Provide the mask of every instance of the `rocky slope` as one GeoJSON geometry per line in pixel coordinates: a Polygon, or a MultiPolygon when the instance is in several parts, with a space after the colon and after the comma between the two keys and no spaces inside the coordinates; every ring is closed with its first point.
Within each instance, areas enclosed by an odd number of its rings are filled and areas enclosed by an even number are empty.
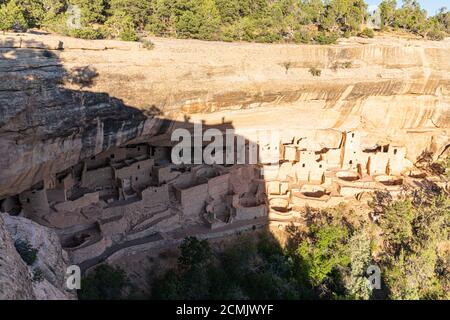
{"type": "Polygon", "coordinates": [[[367,133],[365,143],[369,146],[385,140],[407,146],[409,159],[414,162],[424,150],[432,151],[437,158],[450,144],[450,41],[438,42],[411,41],[383,38],[364,40],[351,39],[332,46],[269,45],[205,42],[190,40],[153,39],[156,47],[152,50],[141,48],[139,43],[128,43],[113,41],[85,41],[49,35],[7,34],[0,37],[0,184],[0,198],[23,191],[52,173],[59,172],[85,158],[144,134],[150,134],[156,130],[158,121],[151,120],[156,115],[161,119],[181,119],[187,115],[199,121],[205,120],[213,124],[227,118],[237,129],[248,127],[255,123],[262,127],[289,126],[314,133],[318,130],[344,130],[359,129],[367,133]],[[310,68],[321,69],[321,76],[312,76],[310,68]]]}
{"type": "Polygon", "coordinates": [[[55,232],[45,227],[39,225],[27,219],[18,217],[12,217],[6,214],[0,214],[0,300],[6,299],[19,300],[40,299],[44,300],[55,299],[71,299],[75,297],[73,293],[66,291],[64,275],[65,275],[67,266],[67,255],[62,249],[58,238],[55,232]],[[14,243],[18,241],[26,242],[33,248],[37,250],[36,260],[29,266],[22,259],[15,247],[14,243]],[[39,272],[39,279],[36,278],[36,272],[39,272]]]}
{"type": "Polygon", "coordinates": [[[22,260],[14,247],[14,243],[5,227],[3,219],[0,217],[0,299],[33,299],[35,296],[32,289],[31,280],[26,264],[22,260]]]}

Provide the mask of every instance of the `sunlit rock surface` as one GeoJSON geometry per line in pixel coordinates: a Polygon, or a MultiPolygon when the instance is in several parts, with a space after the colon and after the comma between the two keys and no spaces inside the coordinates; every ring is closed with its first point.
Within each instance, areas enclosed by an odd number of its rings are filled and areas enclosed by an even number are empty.
{"type": "Polygon", "coordinates": [[[152,51],[141,48],[139,43],[127,43],[115,41],[88,41],[48,35],[8,34],[0,36],[0,175],[0,196],[15,194],[27,189],[52,173],[59,172],[83,159],[151,131],[153,124],[150,120],[156,113],[162,118],[178,119],[187,114],[199,120],[220,121],[219,116],[231,121],[236,129],[245,128],[254,124],[264,127],[290,127],[312,132],[320,129],[365,131],[368,136],[362,141],[370,146],[384,140],[407,146],[407,158],[413,162],[425,150],[432,151],[436,158],[449,145],[450,107],[450,42],[411,41],[388,38],[349,40],[330,46],[201,42],[193,40],[153,39],[155,47],[152,51]],[[81,67],[88,71],[84,79],[75,78],[81,67]],[[320,77],[315,77],[309,72],[312,67],[322,70],[320,77]]]}
{"type": "Polygon", "coordinates": [[[0,194],[1,206],[16,215],[14,205],[20,200],[22,214],[36,221],[0,214],[0,299],[69,299],[74,296],[65,290],[65,273],[68,263],[80,263],[85,270],[104,260],[111,262],[144,249],[176,244],[185,236],[219,237],[252,227],[254,215],[261,226],[269,220],[288,219],[290,207],[318,204],[328,206],[379,188],[399,189],[398,181],[414,180],[408,171],[422,154],[429,153],[436,159],[448,151],[450,143],[450,42],[409,41],[391,38],[351,39],[332,46],[201,42],[193,40],[154,39],[154,50],[141,48],[139,43],[111,41],[88,41],[52,35],[0,34],[0,194]],[[195,177],[205,175],[211,180],[199,186],[196,180],[168,187],[167,181],[179,176],[181,181],[190,172],[179,172],[157,166],[145,179],[157,184],[131,196],[124,193],[125,180],[121,181],[120,196],[100,199],[96,188],[104,169],[116,172],[122,168],[116,162],[135,159],[124,168],[146,164],[155,159],[142,159],[132,150],[116,147],[133,142],[158,146],[177,127],[191,126],[195,122],[211,127],[230,127],[249,141],[254,141],[254,133],[262,129],[282,132],[278,143],[284,141],[281,172],[271,179],[267,170],[264,179],[250,189],[250,182],[259,178],[239,168],[215,177],[201,172],[192,172],[195,177]],[[243,202],[236,219],[211,220],[207,229],[199,213],[206,201],[206,213],[220,212],[223,201],[206,199],[207,193],[213,193],[228,183],[236,199],[229,199],[232,203],[243,202]],[[28,267],[13,246],[16,240],[25,240],[38,250],[37,261],[28,267]],[[317,167],[315,171],[300,168],[298,153],[317,167]],[[292,191],[286,178],[294,172],[302,187],[292,191]],[[373,152],[383,166],[354,154],[373,152]],[[37,268],[43,273],[42,281],[33,281],[33,271],[37,268]],[[81,180],[81,188],[73,188],[74,177],[81,180]],[[339,180],[340,192],[329,192],[339,180]],[[323,159],[317,162],[314,153],[323,152],[323,159]],[[318,179],[322,186],[303,184],[318,179]],[[311,68],[321,70],[320,76],[313,76],[311,68]],[[173,199],[173,188],[181,195],[179,199],[173,199]],[[63,193],[55,193],[55,182],[63,193]],[[357,162],[368,165],[357,167],[357,162]]]}

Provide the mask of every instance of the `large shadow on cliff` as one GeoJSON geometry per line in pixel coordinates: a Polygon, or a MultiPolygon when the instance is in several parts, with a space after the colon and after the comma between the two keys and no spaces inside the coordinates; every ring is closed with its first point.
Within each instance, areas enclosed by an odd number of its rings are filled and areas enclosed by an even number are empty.
{"type": "Polygon", "coordinates": [[[60,53],[65,49],[62,42],[52,49],[39,42],[23,40],[19,37],[10,37],[0,43],[0,134],[3,140],[0,146],[1,159],[0,164],[0,197],[19,193],[42,180],[45,174],[61,171],[81,160],[116,145],[121,144],[140,135],[147,116],[144,112],[124,104],[121,100],[104,93],[90,92],[89,88],[94,82],[97,74],[94,66],[85,66],[68,70],[64,68],[60,60],[60,53]],[[49,166],[49,160],[53,165],[49,166]]]}
{"type": "MultiPolygon", "coordinates": [[[[173,147],[174,143],[171,138],[174,129],[183,128],[194,134],[194,124],[187,115],[182,122],[164,117],[164,112],[154,105],[144,109],[128,105],[107,93],[93,92],[91,88],[94,84],[98,75],[94,65],[80,66],[67,70],[59,57],[65,46],[61,41],[54,49],[33,41],[18,41],[17,37],[12,37],[0,43],[0,154],[0,200],[40,185],[48,175],[60,173],[94,156],[114,147],[130,144],[148,143],[154,146],[173,147]]],[[[213,269],[218,272],[211,277],[220,283],[229,284],[228,291],[216,288],[203,292],[190,291],[191,295],[180,296],[186,299],[245,298],[230,285],[241,279],[247,292],[251,292],[251,297],[258,299],[312,298],[311,285],[303,275],[291,275],[287,270],[292,261],[287,260],[283,250],[295,251],[300,241],[297,228],[288,229],[285,246],[281,245],[269,229],[269,214],[265,216],[230,224],[212,231],[205,226],[194,236],[229,230],[239,225],[239,230],[224,237],[235,238],[232,242],[236,249],[224,257],[217,253],[224,268],[213,269]],[[281,281],[292,277],[303,278],[301,294],[292,294],[290,283],[281,281]],[[242,233],[253,239],[262,235],[263,241],[256,246],[247,242],[240,244],[241,238],[234,237],[242,233]],[[262,258],[265,262],[261,266],[254,263],[262,258]]],[[[148,237],[106,247],[102,254],[81,264],[84,273],[104,262],[112,255],[120,250],[147,243],[155,240],[148,237]]],[[[233,123],[223,120],[220,124],[202,124],[202,133],[210,129],[216,129],[223,134],[228,130],[234,130],[233,123]]],[[[267,194],[264,194],[264,204],[267,210],[276,210],[281,216],[285,209],[276,205],[270,209],[267,194]]],[[[253,145],[259,150],[258,144],[242,136],[246,146],[253,145]]],[[[302,273],[301,261],[295,261],[298,271],[302,273]]],[[[237,194],[238,200],[247,197],[246,192],[237,194]]],[[[259,178],[265,191],[266,187],[263,177],[259,178]]],[[[179,232],[180,240],[189,235],[179,232]]],[[[193,277],[193,287],[197,286],[197,279],[193,277]]],[[[286,226],[286,219],[277,222],[286,226]]],[[[249,164],[257,171],[257,166],[249,164]]],[[[202,270],[197,275],[206,273],[202,270]]],[[[247,153],[245,159],[250,160],[247,153]]],[[[203,141],[201,146],[208,144],[203,141]]]]}
{"type": "MultiPolygon", "coordinates": [[[[176,143],[170,141],[172,131],[176,128],[183,128],[193,133],[194,124],[187,115],[182,122],[164,118],[163,111],[153,104],[145,108],[139,108],[125,104],[122,100],[114,97],[107,93],[90,91],[98,75],[95,65],[78,66],[70,69],[65,68],[59,57],[64,50],[64,43],[60,41],[58,45],[51,48],[37,41],[23,40],[18,36],[12,36],[0,42],[0,135],[2,139],[0,146],[1,159],[0,164],[0,199],[17,194],[32,187],[42,181],[45,175],[56,174],[90,157],[114,147],[134,143],[149,142],[148,138],[152,137],[152,143],[156,145],[172,146],[176,143]],[[150,120],[154,121],[150,130],[146,130],[145,125],[150,120]]],[[[233,129],[233,124],[224,120],[220,123],[211,125],[202,124],[203,133],[209,129],[217,129],[223,133],[229,129],[233,129]]],[[[244,138],[246,146],[251,142],[244,138]]],[[[203,141],[203,146],[209,143],[203,141]]]]}
{"type": "MultiPolygon", "coordinates": [[[[121,100],[106,93],[94,92],[90,90],[98,75],[94,65],[65,69],[59,55],[64,51],[64,43],[60,42],[53,49],[37,41],[22,41],[19,35],[7,39],[0,43],[0,153],[2,154],[0,162],[0,199],[16,195],[31,188],[42,185],[43,181],[48,175],[60,173],[93,156],[114,147],[124,145],[131,142],[137,143],[148,142],[149,137],[154,143],[166,146],[174,145],[170,140],[171,129],[181,127],[193,132],[194,125],[187,116],[182,122],[164,118],[162,110],[153,105],[144,110],[127,105],[121,100]],[[153,119],[154,123],[151,131],[145,131],[145,125],[153,119]]],[[[233,124],[224,120],[221,124],[211,125],[203,124],[203,131],[210,129],[217,129],[224,133],[228,129],[233,129],[233,124]]],[[[251,230],[260,230],[267,225],[267,217],[247,222],[251,230]]],[[[101,262],[114,252],[112,251],[91,263],[89,267],[101,262]]],[[[250,143],[245,137],[246,146],[250,143]]]]}

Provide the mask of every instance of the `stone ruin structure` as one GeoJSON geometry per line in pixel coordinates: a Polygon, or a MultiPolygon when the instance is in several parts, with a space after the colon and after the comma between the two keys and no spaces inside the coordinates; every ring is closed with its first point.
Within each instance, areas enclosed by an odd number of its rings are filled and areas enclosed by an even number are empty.
{"type": "Polygon", "coordinates": [[[113,148],[91,157],[72,167],[46,179],[31,189],[2,200],[1,210],[15,215],[20,214],[39,223],[56,229],[64,249],[69,252],[73,263],[91,266],[112,253],[123,248],[168,237],[177,230],[227,230],[253,224],[255,220],[287,220],[301,213],[305,207],[322,208],[331,207],[367,192],[386,190],[394,196],[400,192],[404,184],[411,184],[424,177],[414,173],[412,163],[406,159],[406,148],[390,144],[376,145],[369,149],[361,147],[361,137],[358,131],[343,132],[338,145],[323,146],[306,137],[286,137],[265,144],[260,142],[258,164],[223,165],[176,165],[171,162],[171,146],[163,144],[156,146],[146,143],[142,143],[113,148]]]}
{"type": "Polygon", "coordinates": [[[335,148],[325,148],[304,138],[293,137],[291,140],[283,142],[280,149],[281,159],[279,164],[263,164],[261,167],[266,187],[271,216],[285,217],[302,210],[305,206],[316,208],[322,208],[331,207],[349,199],[353,199],[365,193],[369,193],[379,190],[387,191],[394,196],[398,195],[405,185],[417,186],[416,180],[424,177],[413,170],[413,165],[406,157],[406,147],[389,144],[376,145],[369,149],[362,149],[360,132],[356,131],[343,132],[339,147],[335,148]]]}
{"type": "Polygon", "coordinates": [[[121,243],[125,243],[195,224],[205,225],[209,228],[213,229],[230,224],[235,220],[247,220],[267,216],[265,204],[264,185],[256,176],[256,171],[253,166],[241,165],[231,167],[198,165],[175,165],[170,162],[170,147],[156,147],[144,144],[113,148],[87,159],[75,166],[43,181],[31,189],[14,196],[3,199],[1,206],[2,211],[12,214],[20,214],[43,225],[56,228],[64,248],[71,256],[72,261],[77,264],[95,258],[103,253],[105,249],[121,243]]]}

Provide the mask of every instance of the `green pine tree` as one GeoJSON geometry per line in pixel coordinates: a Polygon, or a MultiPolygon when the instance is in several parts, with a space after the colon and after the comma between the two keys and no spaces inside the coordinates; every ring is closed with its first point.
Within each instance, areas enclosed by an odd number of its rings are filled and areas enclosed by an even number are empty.
{"type": "Polygon", "coordinates": [[[16,29],[25,30],[29,27],[27,22],[23,11],[17,1],[18,0],[10,0],[8,3],[0,5],[0,30],[5,31],[16,29]]]}

